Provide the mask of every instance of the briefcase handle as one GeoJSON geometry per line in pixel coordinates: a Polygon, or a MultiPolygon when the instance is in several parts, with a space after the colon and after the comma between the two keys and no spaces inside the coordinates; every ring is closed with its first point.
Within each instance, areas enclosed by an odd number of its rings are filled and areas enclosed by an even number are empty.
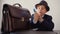
{"type": "Polygon", "coordinates": [[[22,7],[19,3],[16,3],[12,5],[14,6],[19,5],[17,6],[22,7]]]}

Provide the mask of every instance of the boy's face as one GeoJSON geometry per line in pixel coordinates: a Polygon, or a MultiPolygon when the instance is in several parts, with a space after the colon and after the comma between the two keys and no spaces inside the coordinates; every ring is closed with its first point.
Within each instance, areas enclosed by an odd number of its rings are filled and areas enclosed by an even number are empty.
{"type": "Polygon", "coordinates": [[[38,5],[37,7],[38,13],[45,14],[47,11],[44,5],[38,5]]]}

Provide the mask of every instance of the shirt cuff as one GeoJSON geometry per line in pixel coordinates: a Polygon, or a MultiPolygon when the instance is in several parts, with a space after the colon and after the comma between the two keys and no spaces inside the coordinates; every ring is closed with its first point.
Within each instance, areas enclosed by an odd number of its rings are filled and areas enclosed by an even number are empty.
{"type": "Polygon", "coordinates": [[[34,20],[33,19],[33,23],[36,24],[38,22],[34,20]]]}

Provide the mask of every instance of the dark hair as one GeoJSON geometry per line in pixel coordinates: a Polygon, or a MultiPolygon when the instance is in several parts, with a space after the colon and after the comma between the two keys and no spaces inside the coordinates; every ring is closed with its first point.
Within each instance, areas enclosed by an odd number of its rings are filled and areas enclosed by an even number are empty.
{"type": "Polygon", "coordinates": [[[47,2],[45,1],[41,1],[41,2],[35,5],[36,10],[37,8],[37,6],[40,5],[44,5],[47,11],[51,10],[50,9],[47,2]]]}

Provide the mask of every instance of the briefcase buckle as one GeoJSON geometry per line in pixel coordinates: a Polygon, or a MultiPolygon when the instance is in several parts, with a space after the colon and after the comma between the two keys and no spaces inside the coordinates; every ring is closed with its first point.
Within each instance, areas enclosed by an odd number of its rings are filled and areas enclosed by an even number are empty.
{"type": "Polygon", "coordinates": [[[21,21],[24,21],[24,17],[23,18],[22,16],[21,21]]]}

